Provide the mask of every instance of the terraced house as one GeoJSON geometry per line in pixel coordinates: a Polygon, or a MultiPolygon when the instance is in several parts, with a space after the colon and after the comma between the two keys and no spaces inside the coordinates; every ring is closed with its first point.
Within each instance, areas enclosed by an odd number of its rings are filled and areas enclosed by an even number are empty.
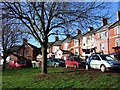
{"type": "MultiPolygon", "coordinates": [[[[119,60],[120,58],[120,11],[118,11],[117,14],[117,21],[112,23],[108,24],[108,20],[105,18],[102,19],[102,26],[96,29],[92,28],[94,27],[89,27],[87,32],[83,34],[82,34],[80,30],[76,30],[76,35],[74,36],[68,34],[65,39],[61,40],[56,36],[54,42],[50,42],[48,43],[47,58],[53,57],[56,58],[63,58],[64,60],[68,60],[67,59],[70,54],[71,53],[78,56],[83,57],[91,55],[92,53],[101,52],[105,53],[106,54],[111,54],[115,55],[119,60]]],[[[40,53],[40,49],[26,42],[28,41],[25,40],[23,41],[24,47],[16,47],[20,49],[21,50],[15,50],[20,52],[14,52],[17,54],[31,60],[36,60],[36,56],[40,53]]]]}
{"type": "MultiPolygon", "coordinates": [[[[64,50],[65,50],[81,57],[84,56],[82,57],[88,56],[93,53],[100,52],[104,53],[105,54],[112,54],[118,57],[119,59],[120,57],[120,29],[120,11],[118,11],[117,14],[117,21],[112,23],[108,24],[108,20],[106,18],[102,18],[102,26],[98,28],[94,29],[93,27],[89,27],[87,32],[84,34],[80,34],[78,30],[77,32],[76,30],[77,34],[76,36],[68,36],[63,42],[61,45],[61,49],[64,50]]],[[[64,57],[68,56],[68,54],[66,54],[62,57],[64,57]]]]}
{"type": "Polygon", "coordinates": [[[111,54],[115,55],[120,56],[119,53],[120,55],[120,11],[118,11],[117,14],[117,21],[113,23],[109,24],[107,23],[107,19],[105,20],[105,24],[99,29],[98,30],[95,35],[96,39],[95,46],[96,44],[97,49],[96,50],[97,52],[102,51],[103,51],[103,53],[107,54],[111,54]]]}

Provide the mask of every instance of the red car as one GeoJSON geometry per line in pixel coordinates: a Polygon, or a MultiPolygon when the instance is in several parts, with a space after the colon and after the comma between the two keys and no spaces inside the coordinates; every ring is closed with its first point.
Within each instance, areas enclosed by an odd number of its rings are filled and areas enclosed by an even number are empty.
{"type": "Polygon", "coordinates": [[[16,61],[17,60],[13,60],[9,62],[9,67],[12,68],[16,68],[25,67],[27,65],[25,63],[16,61]]]}
{"type": "Polygon", "coordinates": [[[81,63],[80,62],[77,58],[71,58],[73,59],[69,59],[65,61],[65,63],[66,69],[67,67],[71,67],[78,68],[79,67],[81,63]]]}

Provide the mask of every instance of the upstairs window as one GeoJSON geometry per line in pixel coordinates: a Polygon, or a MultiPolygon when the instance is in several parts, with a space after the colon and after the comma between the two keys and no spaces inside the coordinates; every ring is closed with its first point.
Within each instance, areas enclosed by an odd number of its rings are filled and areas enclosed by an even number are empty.
{"type": "Polygon", "coordinates": [[[115,35],[119,35],[120,33],[120,26],[116,26],[115,29],[115,35]]]}
{"type": "Polygon", "coordinates": [[[108,32],[105,32],[105,36],[108,37],[108,32]]]}
{"type": "Polygon", "coordinates": [[[88,37],[87,40],[87,42],[91,42],[90,37],[88,37]]]}
{"type": "Polygon", "coordinates": [[[26,51],[26,56],[28,56],[28,51],[26,51]]]}
{"type": "Polygon", "coordinates": [[[78,46],[79,44],[78,40],[74,40],[74,46],[78,46]]]}
{"type": "Polygon", "coordinates": [[[104,32],[100,32],[99,35],[100,35],[100,39],[103,39],[105,37],[105,33],[104,32]]]}
{"type": "Polygon", "coordinates": [[[54,53],[58,51],[59,50],[59,46],[53,46],[53,51],[54,53]]]}
{"type": "Polygon", "coordinates": [[[68,43],[65,43],[64,45],[64,49],[67,50],[68,48],[68,43]]]}
{"type": "Polygon", "coordinates": [[[118,39],[116,39],[115,42],[116,46],[120,46],[120,38],[118,39]]]}
{"type": "Polygon", "coordinates": [[[100,43],[100,50],[104,50],[105,48],[105,44],[104,43],[100,43]]]}

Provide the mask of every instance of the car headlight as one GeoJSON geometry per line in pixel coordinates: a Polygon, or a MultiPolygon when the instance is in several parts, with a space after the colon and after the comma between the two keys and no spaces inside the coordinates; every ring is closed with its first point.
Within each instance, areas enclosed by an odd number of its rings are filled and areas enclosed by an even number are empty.
{"type": "Polygon", "coordinates": [[[109,61],[107,62],[111,65],[113,65],[113,63],[109,61]]]}

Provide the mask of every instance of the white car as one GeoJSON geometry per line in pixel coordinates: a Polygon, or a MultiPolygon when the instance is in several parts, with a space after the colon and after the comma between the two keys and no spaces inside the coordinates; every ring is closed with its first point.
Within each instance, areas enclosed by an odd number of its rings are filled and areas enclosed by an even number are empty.
{"type": "Polygon", "coordinates": [[[116,68],[120,69],[120,62],[117,61],[109,55],[101,54],[94,54],[90,56],[89,56],[86,61],[86,70],[90,69],[88,68],[99,69],[103,72],[110,70],[114,68],[118,69],[116,68]]]}

